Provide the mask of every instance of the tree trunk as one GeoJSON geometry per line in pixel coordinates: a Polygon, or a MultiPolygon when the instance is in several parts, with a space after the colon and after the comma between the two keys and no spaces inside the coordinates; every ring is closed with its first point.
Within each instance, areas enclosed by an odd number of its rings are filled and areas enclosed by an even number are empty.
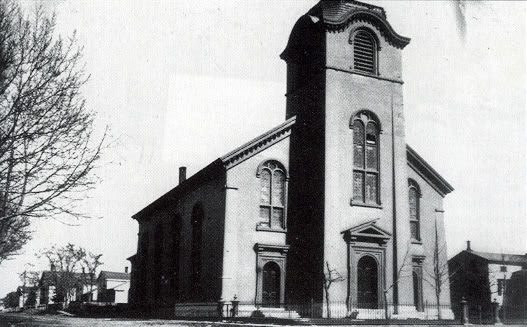
{"type": "Polygon", "coordinates": [[[327,314],[327,318],[331,318],[330,304],[329,293],[326,289],[325,295],[326,299],[326,306],[327,314]]]}
{"type": "Polygon", "coordinates": [[[442,320],[441,310],[440,301],[440,292],[441,292],[440,288],[436,290],[436,298],[437,304],[438,316],[438,320],[442,320]]]}
{"type": "Polygon", "coordinates": [[[386,320],[389,320],[388,303],[387,298],[387,291],[384,291],[383,294],[385,317],[386,320]]]}

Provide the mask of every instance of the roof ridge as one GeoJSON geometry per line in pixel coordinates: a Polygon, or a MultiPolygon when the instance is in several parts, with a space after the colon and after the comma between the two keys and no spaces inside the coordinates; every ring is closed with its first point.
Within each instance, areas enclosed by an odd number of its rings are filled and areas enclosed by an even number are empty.
{"type": "Polygon", "coordinates": [[[254,149],[273,136],[285,130],[288,130],[296,121],[296,116],[293,116],[282,123],[263,133],[240,146],[229,152],[223,156],[219,158],[224,164],[229,166],[233,163],[237,161],[249,153],[254,149]]]}

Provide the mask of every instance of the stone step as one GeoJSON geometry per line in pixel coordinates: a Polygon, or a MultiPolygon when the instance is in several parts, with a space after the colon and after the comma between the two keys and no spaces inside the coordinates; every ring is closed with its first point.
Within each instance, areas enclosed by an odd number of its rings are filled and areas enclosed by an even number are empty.
{"type": "Polygon", "coordinates": [[[259,311],[266,317],[278,318],[287,319],[296,319],[300,318],[300,316],[296,311],[292,310],[287,310],[283,308],[269,308],[265,307],[267,308],[259,308],[259,311]]]}

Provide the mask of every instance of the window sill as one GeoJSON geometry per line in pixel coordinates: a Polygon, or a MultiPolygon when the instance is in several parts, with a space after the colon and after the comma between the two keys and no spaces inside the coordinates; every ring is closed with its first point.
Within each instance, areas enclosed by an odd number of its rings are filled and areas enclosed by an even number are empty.
{"type": "Polygon", "coordinates": [[[416,244],[421,245],[424,243],[420,240],[414,239],[412,237],[411,242],[411,244],[416,244]]]}
{"type": "Polygon", "coordinates": [[[287,229],[279,228],[274,228],[266,226],[258,225],[256,227],[257,232],[258,231],[274,232],[279,233],[286,233],[287,231],[287,229]]]}
{"type": "Polygon", "coordinates": [[[381,204],[367,203],[359,202],[355,202],[352,200],[350,200],[350,204],[351,206],[364,207],[372,208],[381,209],[383,208],[381,204]]]}

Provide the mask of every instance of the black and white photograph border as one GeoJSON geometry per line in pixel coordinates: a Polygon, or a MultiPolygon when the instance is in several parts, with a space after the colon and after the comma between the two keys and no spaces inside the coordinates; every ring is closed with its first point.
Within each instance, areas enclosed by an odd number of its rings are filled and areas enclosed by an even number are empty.
{"type": "Polygon", "coordinates": [[[265,0],[138,1],[6,0],[0,7],[0,216],[0,323],[86,325],[303,324],[527,324],[527,254],[526,5],[523,1],[265,0]]]}

